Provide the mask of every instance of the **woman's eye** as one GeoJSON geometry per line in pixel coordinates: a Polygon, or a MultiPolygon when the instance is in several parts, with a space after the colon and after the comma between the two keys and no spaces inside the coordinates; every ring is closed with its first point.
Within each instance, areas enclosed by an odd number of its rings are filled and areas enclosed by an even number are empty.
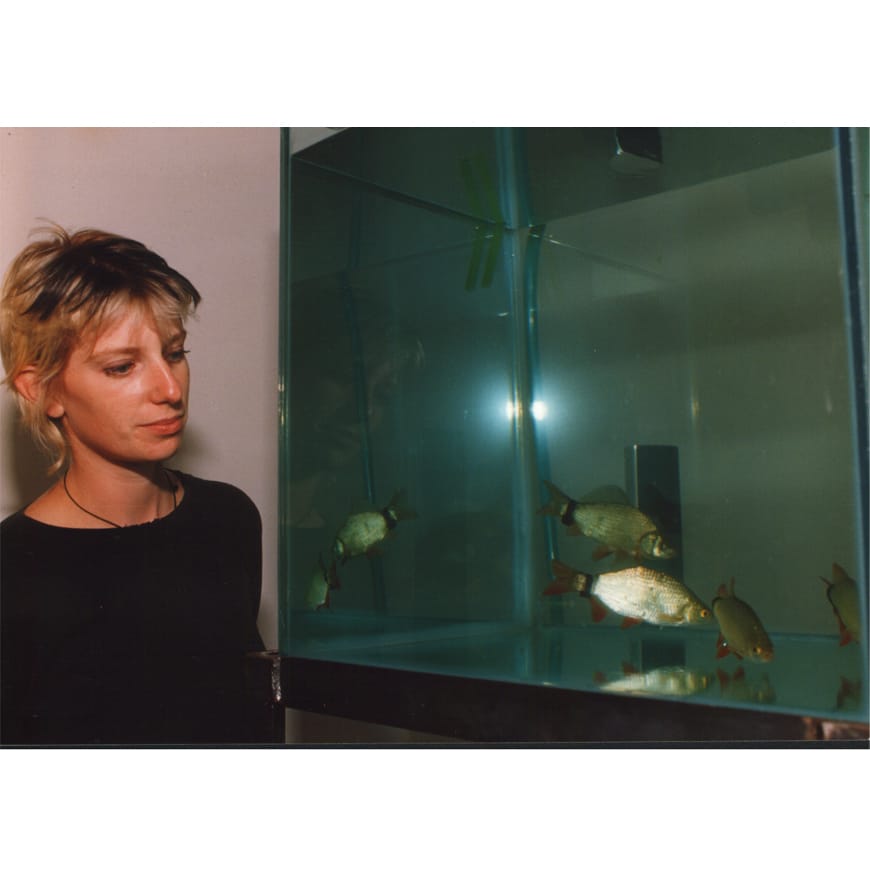
{"type": "Polygon", "coordinates": [[[181,362],[184,358],[190,352],[188,349],[180,348],[168,352],[166,356],[169,361],[174,363],[181,362]]]}
{"type": "Polygon", "coordinates": [[[127,362],[121,364],[108,367],[104,370],[106,375],[113,376],[122,376],[128,374],[133,366],[133,362],[127,362]]]}

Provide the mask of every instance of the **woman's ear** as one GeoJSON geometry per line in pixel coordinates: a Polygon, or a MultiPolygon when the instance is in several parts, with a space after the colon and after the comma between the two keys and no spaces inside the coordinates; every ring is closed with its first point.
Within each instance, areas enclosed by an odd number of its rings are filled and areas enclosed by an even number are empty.
{"type": "Polygon", "coordinates": [[[63,405],[57,398],[53,397],[45,382],[40,377],[35,366],[26,366],[13,380],[15,389],[27,402],[37,404],[44,400],[44,409],[47,416],[54,419],[62,417],[64,413],[63,405]]]}

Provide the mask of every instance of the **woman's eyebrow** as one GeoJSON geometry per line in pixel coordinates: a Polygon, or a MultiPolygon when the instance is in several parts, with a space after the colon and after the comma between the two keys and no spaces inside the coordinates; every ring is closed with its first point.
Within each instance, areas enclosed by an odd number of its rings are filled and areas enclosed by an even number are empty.
{"type": "Polygon", "coordinates": [[[118,347],[110,348],[93,353],[88,357],[89,361],[94,361],[98,362],[106,358],[116,356],[127,356],[138,355],[140,352],[140,348],[136,346],[129,346],[127,347],[118,347]]]}
{"type": "MultiPolygon", "coordinates": [[[[139,346],[134,345],[130,346],[122,346],[103,349],[91,354],[88,358],[89,361],[97,361],[115,356],[126,356],[137,355],[142,352],[139,346]]],[[[179,342],[184,342],[188,333],[184,330],[179,330],[168,337],[161,345],[165,348],[171,346],[179,342]]]]}

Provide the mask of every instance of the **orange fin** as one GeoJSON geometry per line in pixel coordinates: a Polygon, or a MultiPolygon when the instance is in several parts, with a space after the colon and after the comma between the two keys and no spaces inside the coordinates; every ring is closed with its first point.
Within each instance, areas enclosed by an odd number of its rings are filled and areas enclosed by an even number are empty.
{"type": "Polygon", "coordinates": [[[730,650],[727,644],[724,639],[723,635],[720,632],[717,642],[717,647],[716,658],[719,659],[724,657],[729,654],[730,650]]]}
{"type": "Polygon", "coordinates": [[[629,675],[639,674],[641,672],[629,662],[623,660],[622,667],[623,673],[628,676],[629,675]]]}
{"type": "Polygon", "coordinates": [[[573,590],[571,586],[567,581],[557,579],[544,588],[543,595],[545,596],[558,595],[567,593],[573,590]]]}
{"type": "Polygon", "coordinates": [[[621,624],[621,629],[626,629],[639,624],[644,621],[641,619],[629,617],[624,617],[624,618],[621,624]]]}
{"type": "Polygon", "coordinates": [[[742,665],[740,665],[733,675],[734,680],[741,680],[745,679],[745,672],[742,665]]]}
{"type": "Polygon", "coordinates": [[[605,674],[601,671],[595,671],[593,675],[593,679],[596,684],[603,684],[606,680],[605,674]]]}
{"type": "Polygon", "coordinates": [[[575,523],[573,523],[567,527],[567,534],[570,536],[583,536],[583,533],[579,526],[575,523]]]}
{"type": "Polygon", "coordinates": [[[594,597],[590,599],[591,603],[592,616],[593,622],[601,622],[607,615],[607,610],[603,604],[594,597]]]}
{"type": "Polygon", "coordinates": [[[726,671],[718,667],[716,673],[720,684],[720,688],[725,688],[730,680],[730,678],[726,671]]]}

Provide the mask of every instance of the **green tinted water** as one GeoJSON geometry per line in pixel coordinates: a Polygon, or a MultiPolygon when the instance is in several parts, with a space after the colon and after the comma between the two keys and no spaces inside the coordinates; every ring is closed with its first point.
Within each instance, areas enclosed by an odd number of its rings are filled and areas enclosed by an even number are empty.
{"type": "MultiPolygon", "coordinates": [[[[282,653],[453,674],[867,720],[866,619],[859,642],[842,645],[824,582],[836,561],[858,583],[861,613],[866,613],[866,571],[856,419],[856,348],[850,340],[849,259],[843,237],[840,151],[830,130],[660,130],[660,140],[623,135],[621,152],[614,130],[347,130],[294,156],[290,168],[289,267],[283,329],[282,653]],[[537,513],[548,499],[544,479],[576,498],[603,486],[622,488],[655,517],[679,548],[679,558],[646,564],[677,576],[708,605],[733,576],[736,594],[751,605],[774,641],[771,663],[716,657],[718,625],[621,628],[616,614],[594,623],[587,598],[544,595],[554,557],[590,574],[613,569],[613,558],[594,559],[597,541],[569,535],[558,519],[537,513]],[[400,519],[378,555],[355,557],[335,568],[340,583],[320,610],[326,586],[318,572],[333,561],[335,536],[350,515],[384,508],[399,489],[417,517],[400,519]]],[[[866,248],[866,172],[857,191],[866,248]]]]}

